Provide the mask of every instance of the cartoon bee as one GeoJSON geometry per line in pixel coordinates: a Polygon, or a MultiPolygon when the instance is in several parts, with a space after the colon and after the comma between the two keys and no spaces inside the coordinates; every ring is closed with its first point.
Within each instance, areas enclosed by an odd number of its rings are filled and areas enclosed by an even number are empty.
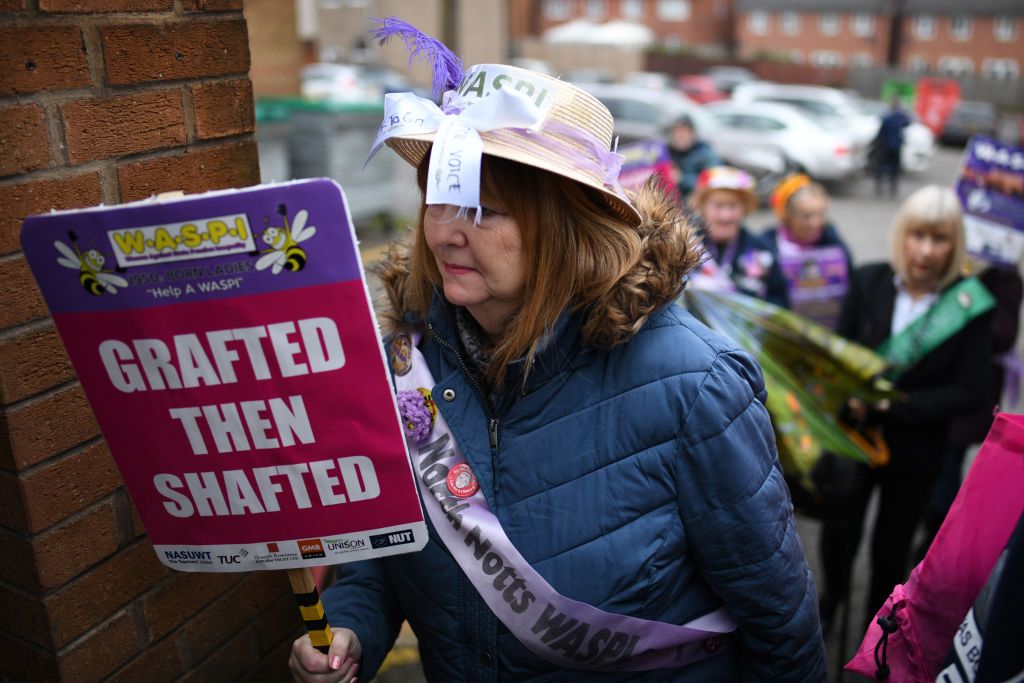
{"type": "Polygon", "coordinates": [[[262,240],[271,248],[262,252],[262,256],[256,261],[256,270],[271,268],[274,275],[278,274],[283,270],[297,272],[305,267],[307,260],[307,253],[297,245],[315,236],[316,227],[305,225],[308,218],[308,211],[304,209],[297,212],[290,226],[287,217],[287,208],[282,203],[278,210],[284,222],[284,227],[269,226],[262,234],[262,240]]]}
{"type": "Polygon", "coordinates": [[[85,291],[94,296],[98,296],[104,293],[116,294],[118,287],[124,288],[129,285],[128,281],[118,275],[112,274],[116,271],[103,269],[106,259],[102,253],[95,249],[90,249],[83,253],[79,250],[76,233],[68,232],[73,249],[62,242],[55,240],[54,245],[61,255],[56,261],[64,267],[80,271],[80,282],[85,291]]]}

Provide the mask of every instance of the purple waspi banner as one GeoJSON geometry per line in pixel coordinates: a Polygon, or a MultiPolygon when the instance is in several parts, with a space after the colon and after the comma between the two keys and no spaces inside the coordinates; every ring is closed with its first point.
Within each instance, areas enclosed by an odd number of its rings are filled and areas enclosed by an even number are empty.
{"type": "Polygon", "coordinates": [[[1008,145],[984,136],[973,136],[967,145],[956,186],[956,190],[964,209],[967,234],[967,248],[971,253],[984,259],[1007,265],[1016,265],[1024,252],[1024,148],[1008,145]]]}

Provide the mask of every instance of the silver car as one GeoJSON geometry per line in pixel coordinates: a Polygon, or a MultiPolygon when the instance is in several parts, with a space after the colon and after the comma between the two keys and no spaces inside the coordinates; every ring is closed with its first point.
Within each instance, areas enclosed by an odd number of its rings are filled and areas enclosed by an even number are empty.
{"type": "Polygon", "coordinates": [[[732,100],[708,104],[705,108],[716,120],[716,135],[712,142],[723,159],[738,159],[737,165],[744,165],[743,160],[757,154],[766,159],[775,157],[775,167],[783,167],[787,170],[801,170],[820,180],[831,181],[842,180],[856,175],[864,168],[865,160],[859,153],[852,136],[845,132],[828,128],[791,106],[760,101],[746,102],[732,100]]]}

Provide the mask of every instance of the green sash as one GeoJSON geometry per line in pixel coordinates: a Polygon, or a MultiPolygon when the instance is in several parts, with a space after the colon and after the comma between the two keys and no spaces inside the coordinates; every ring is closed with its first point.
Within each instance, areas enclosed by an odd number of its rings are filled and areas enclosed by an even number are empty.
{"type": "Polygon", "coordinates": [[[971,277],[963,280],[946,290],[928,310],[917,318],[900,333],[885,340],[875,351],[889,362],[890,369],[886,374],[891,378],[897,377],[962,329],[974,318],[994,308],[996,300],[978,279],[971,277]]]}

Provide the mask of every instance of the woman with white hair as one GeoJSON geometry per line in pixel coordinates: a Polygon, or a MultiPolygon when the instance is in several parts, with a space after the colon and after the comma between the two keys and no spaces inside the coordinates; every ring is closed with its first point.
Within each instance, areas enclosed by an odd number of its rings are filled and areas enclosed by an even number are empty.
{"type": "Polygon", "coordinates": [[[994,298],[977,279],[961,277],[966,254],[962,211],[956,194],[949,188],[928,185],[909,195],[897,213],[891,233],[890,262],[867,265],[855,270],[836,328],[841,335],[875,349],[889,361],[889,375],[903,395],[900,399],[868,405],[851,398],[845,415],[851,424],[880,426],[890,451],[890,462],[885,467],[862,471],[863,483],[843,518],[827,521],[823,530],[822,547],[826,587],[821,606],[826,629],[836,609],[847,597],[851,567],[860,538],[867,499],[876,484],[880,489],[880,504],[871,542],[871,577],[867,608],[869,616],[884,602],[894,585],[905,580],[911,539],[927,508],[932,485],[940,469],[951,419],[977,407],[984,399],[990,379],[990,327],[994,298]]]}

